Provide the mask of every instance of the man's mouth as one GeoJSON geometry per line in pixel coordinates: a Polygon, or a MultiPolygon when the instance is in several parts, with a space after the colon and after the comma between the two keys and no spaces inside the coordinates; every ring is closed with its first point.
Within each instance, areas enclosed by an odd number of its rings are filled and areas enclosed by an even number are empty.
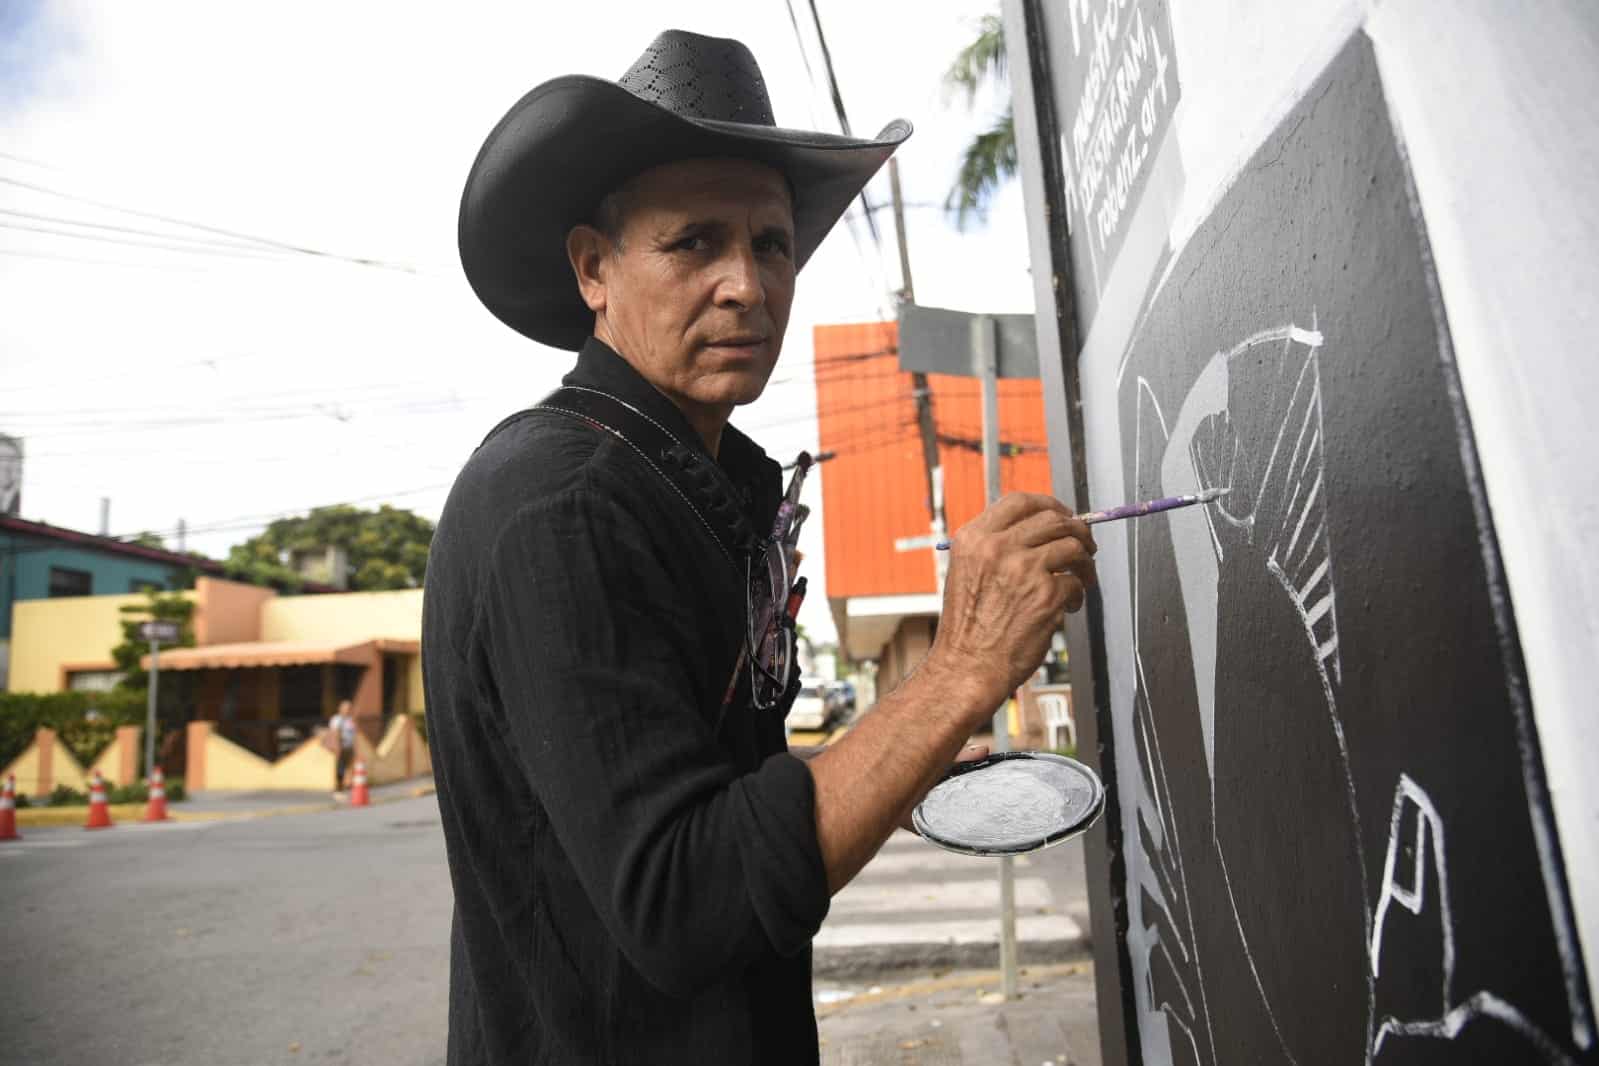
{"type": "Polygon", "coordinates": [[[721,348],[752,348],[763,344],[767,339],[764,335],[752,334],[737,334],[710,342],[710,346],[721,348]]]}

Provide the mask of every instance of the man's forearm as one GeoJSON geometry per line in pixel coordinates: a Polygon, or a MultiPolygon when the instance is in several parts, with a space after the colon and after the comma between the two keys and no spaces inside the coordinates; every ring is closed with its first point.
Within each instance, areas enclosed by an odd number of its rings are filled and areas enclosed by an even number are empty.
{"type": "Polygon", "coordinates": [[[835,743],[807,759],[815,784],[815,812],[818,841],[830,891],[835,893],[854,877],[927,791],[948,768],[972,732],[992,710],[982,686],[969,678],[953,676],[932,658],[835,743]]]}

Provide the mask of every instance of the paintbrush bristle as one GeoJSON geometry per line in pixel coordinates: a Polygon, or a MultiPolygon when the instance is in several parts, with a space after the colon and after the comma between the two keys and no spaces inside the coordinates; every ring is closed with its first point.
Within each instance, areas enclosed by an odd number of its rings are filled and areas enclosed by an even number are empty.
{"type": "Polygon", "coordinates": [[[1197,496],[1198,502],[1205,503],[1211,502],[1230,492],[1230,487],[1214,487],[1201,491],[1197,496]]]}

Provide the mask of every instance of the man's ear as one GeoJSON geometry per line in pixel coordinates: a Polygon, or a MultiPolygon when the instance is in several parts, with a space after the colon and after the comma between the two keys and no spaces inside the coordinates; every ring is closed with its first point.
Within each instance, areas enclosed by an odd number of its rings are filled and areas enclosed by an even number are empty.
{"type": "Polygon", "coordinates": [[[582,298],[589,309],[597,314],[604,312],[607,306],[606,283],[603,275],[610,251],[610,240],[592,225],[580,224],[569,232],[566,239],[566,251],[582,298]]]}

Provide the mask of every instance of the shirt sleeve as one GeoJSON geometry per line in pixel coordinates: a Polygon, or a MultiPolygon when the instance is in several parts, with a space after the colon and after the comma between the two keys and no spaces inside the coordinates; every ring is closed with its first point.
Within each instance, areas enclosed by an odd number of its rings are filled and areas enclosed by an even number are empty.
{"type": "Polygon", "coordinates": [[[639,518],[592,485],[537,502],[519,512],[495,542],[478,623],[489,657],[498,706],[522,769],[598,915],[635,968],[665,992],[688,995],[771,954],[791,955],[807,947],[827,911],[829,897],[815,829],[813,780],[802,762],[783,752],[742,775],[720,747],[696,704],[692,664],[705,655],[726,656],[727,649],[695,647],[695,591],[678,588],[639,518]]]}

